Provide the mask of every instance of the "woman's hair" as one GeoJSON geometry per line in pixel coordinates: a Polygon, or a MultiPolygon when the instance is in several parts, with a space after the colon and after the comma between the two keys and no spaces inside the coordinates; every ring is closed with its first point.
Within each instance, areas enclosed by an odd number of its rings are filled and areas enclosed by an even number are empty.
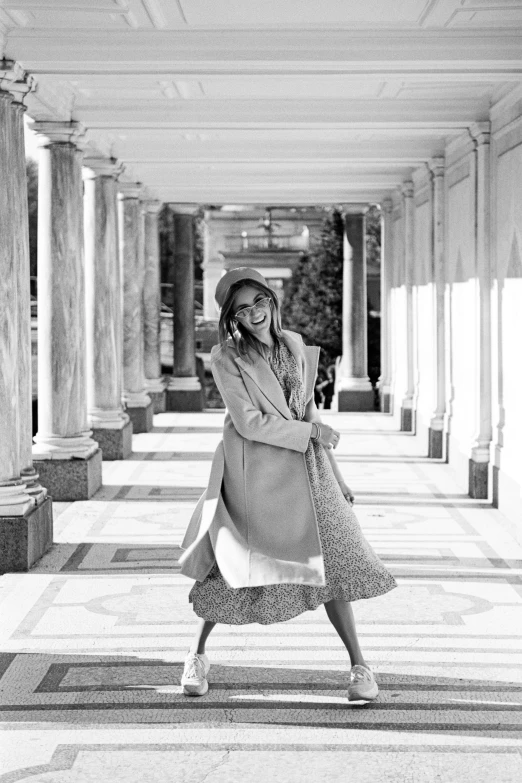
{"type": "Polygon", "coordinates": [[[240,356],[247,361],[252,359],[252,350],[267,359],[269,348],[260,341],[236,318],[233,306],[235,295],[242,288],[248,286],[257,289],[271,300],[271,311],[272,315],[270,327],[270,332],[275,341],[281,337],[282,332],[280,306],[279,297],[272,289],[261,283],[251,279],[245,279],[233,284],[228,291],[221,310],[218,329],[220,342],[223,350],[226,346],[227,342],[230,337],[240,356]]]}

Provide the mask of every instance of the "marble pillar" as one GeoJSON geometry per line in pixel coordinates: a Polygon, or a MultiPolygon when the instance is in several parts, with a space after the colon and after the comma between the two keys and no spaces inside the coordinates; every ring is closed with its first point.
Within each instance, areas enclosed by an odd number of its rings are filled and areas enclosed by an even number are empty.
{"type": "Polygon", "coordinates": [[[402,190],[404,209],[404,275],[403,275],[406,299],[406,383],[406,390],[401,403],[401,431],[410,432],[415,432],[415,379],[414,356],[414,327],[413,294],[414,233],[414,203],[413,198],[414,192],[413,183],[409,181],[404,183],[402,190]]]}
{"type": "Polygon", "coordinates": [[[174,347],[173,374],[169,381],[167,395],[167,410],[172,411],[199,411],[203,409],[204,399],[203,391],[196,370],[195,343],[194,288],[193,224],[196,208],[192,206],[173,205],[174,214],[173,225],[174,236],[173,283],[174,311],[173,315],[174,327],[174,347]]]}
{"type": "Polygon", "coordinates": [[[469,462],[469,493],[472,498],[487,499],[490,456],[490,447],[492,439],[492,387],[491,300],[490,222],[490,123],[476,123],[469,129],[474,142],[474,157],[476,192],[476,212],[475,235],[476,263],[476,289],[475,324],[478,337],[477,366],[477,376],[472,381],[477,400],[476,411],[475,432],[469,462]]]}
{"type": "Polygon", "coordinates": [[[84,159],[83,177],[84,181],[84,232],[85,254],[87,391],[87,411],[89,425],[92,429],[94,438],[101,447],[104,460],[126,459],[132,452],[132,424],[122,405],[123,345],[123,310],[121,273],[118,249],[117,212],[117,178],[121,172],[122,166],[112,159],[100,158],[84,159]]]}
{"type": "Polygon", "coordinates": [[[446,407],[445,335],[446,275],[444,244],[444,219],[445,214],[444,195],[444,158],[434,158],[429,162],[432,178],[433,229],[432,246],[432,264],[434,287],[435,331],[433,345],[434,377],[435,383],[434,395],[435,407],[430,422],[428,437],[428,457],[442,459],[444,454],[444,438],[446,407]]]}
{"type": "Polygon", "coordinates": [[[81,129],[76,122],[35,122],[32,126],[37,133],[39,145],[38,275],[38,432],[34,439],[33,457],[42,481],[54,500],[78,500],[90,498],[101,485],[101,451],[88,426],[87,413],[85,348],[85,282],[83,224],[82,153],[78,145],[81,129]]]}
{"type": "Polygon", "coordinates": [[[365,214],[366,206],[356,205],[344,209],[345,234],[344,242],[343,286],[343,323],[342,327],[343,353],[339,369],[340,378],[337,385],[337,403],[339,411],[372,411],[374,407],[374,394],[367,370],[367,296],[366,273],[365,214]]]}
{"type": "Polygon", "coordinates": [[[203,314],[205,319],[217,321],[219,317],[219,313],[215,299],[215,292],[219,281],[224,272],[224,259],[221,253],[217,252],[213,245],[210,233],[209,226],[210,213],[206,212],[204,226],[204,256],[202,268],[203,270],[203,314]]]}
{"type": "Polygon", "coordinates": [[[27,571],[52,544],[52,507],[32,465],[31,363],[28,234],[23,121],[23,108],[20,101],[31,85],[21,69],[4,61],[0,70],[0,333],[0,572],[27,571]]]}
{"type": "Polygon", "coordinates": [[[383,203],[381,209],[381,335],[381,375],[379,379],[380,405],[381,412],[391,413],[393,409],[392,394],[391,388],[392,382],[391,333],[391,302],[393,275],[392,219],[393,206],[391,200],[387,199],[383,203]]]}
{"type": "Polygon", "coordinates": [[[140,197],[142,189],[141,183],[125,183],[119,182],[118,204],[120,255],[123,279],[123,398],[135,433],[151,431],[153,426],[153,403],[146,391],[144,368],[143,291],[145,270],[144,265],[144,214],[140,197]]]}
{"type": "Polygon", "coordinates": [[[144,213],[144,241],[145,269],[143,295],[144,343],[144,362],[145,384],[147,392],[153,403],[154,413],[164,412],[166,408],[166,384],[161,372],[160,339],[161,298],[160,277],[160,254],[158,216],[163,204],[159,201],[146,199],[143,203],[144,213]]]}

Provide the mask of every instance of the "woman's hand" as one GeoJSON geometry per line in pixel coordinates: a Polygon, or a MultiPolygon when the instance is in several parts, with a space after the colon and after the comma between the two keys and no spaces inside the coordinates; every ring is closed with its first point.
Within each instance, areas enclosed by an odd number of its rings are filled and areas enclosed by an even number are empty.
{"type": "Polygon", "coordinates": [[[351,505],[353,505],[355,497],[352,491],[344,481],[339,481],[339,485],[343,495],[347,501],[351,505]]]}
{"type": "Polygon", "coordinates": [[[323,423],[322,423],[320,424],[321,436],[317,441],[324,447],[329,449],[336,448],[339,442],[340,438],[340,433],[328,425],[323,423]]]}

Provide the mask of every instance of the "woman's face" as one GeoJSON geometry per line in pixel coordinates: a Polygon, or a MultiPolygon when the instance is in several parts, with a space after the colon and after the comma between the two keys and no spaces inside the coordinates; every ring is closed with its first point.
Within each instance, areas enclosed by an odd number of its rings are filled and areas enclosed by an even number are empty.
{"type": "Polygon", "coordinates": [[[236,292],[233,302],[233,312],[235,317],[240,324],[252,334],[262,341],[269,336],[272,317],[271,300],[260,290],[250,285],[246,285],[236,292]]]}

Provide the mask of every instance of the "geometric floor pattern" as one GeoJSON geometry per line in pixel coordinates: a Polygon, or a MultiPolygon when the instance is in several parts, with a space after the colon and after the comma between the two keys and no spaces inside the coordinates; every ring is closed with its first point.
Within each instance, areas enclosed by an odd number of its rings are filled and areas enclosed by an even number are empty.
{"type": "Polygon", "coordinates": [[[159,414],[153,432],[134,436],[132,459],[103,464],[104,486],[91,501],[55,504],[55,546],[30,573],[0,576],[0,783],[173,783],[271,783],[398,781],[402,783],[519,783],[522,779],[522,528],[484,502],[470,500],[447,466],[422,456],[412,436],[394,431],[390,417],[378,414],[324,414],[343,434],[337,454],[343,475],[357,496],[355,509],[369,541],[396,577],[400,587],[385,596],[354,604],[362,646],[381,686],[376,703],[347,703],[347,656],[322,607],[288,622],[269,626],[218,626],[209,639],[210,689],[205,697],[189,700],[181,694],[179,679],[195,621],[186,597],[192,583],[178,572],[179,543],[197,498],[207,482],[212,454],[220,439],[224,414],[218,411],[201,414],[159,414]]]}

